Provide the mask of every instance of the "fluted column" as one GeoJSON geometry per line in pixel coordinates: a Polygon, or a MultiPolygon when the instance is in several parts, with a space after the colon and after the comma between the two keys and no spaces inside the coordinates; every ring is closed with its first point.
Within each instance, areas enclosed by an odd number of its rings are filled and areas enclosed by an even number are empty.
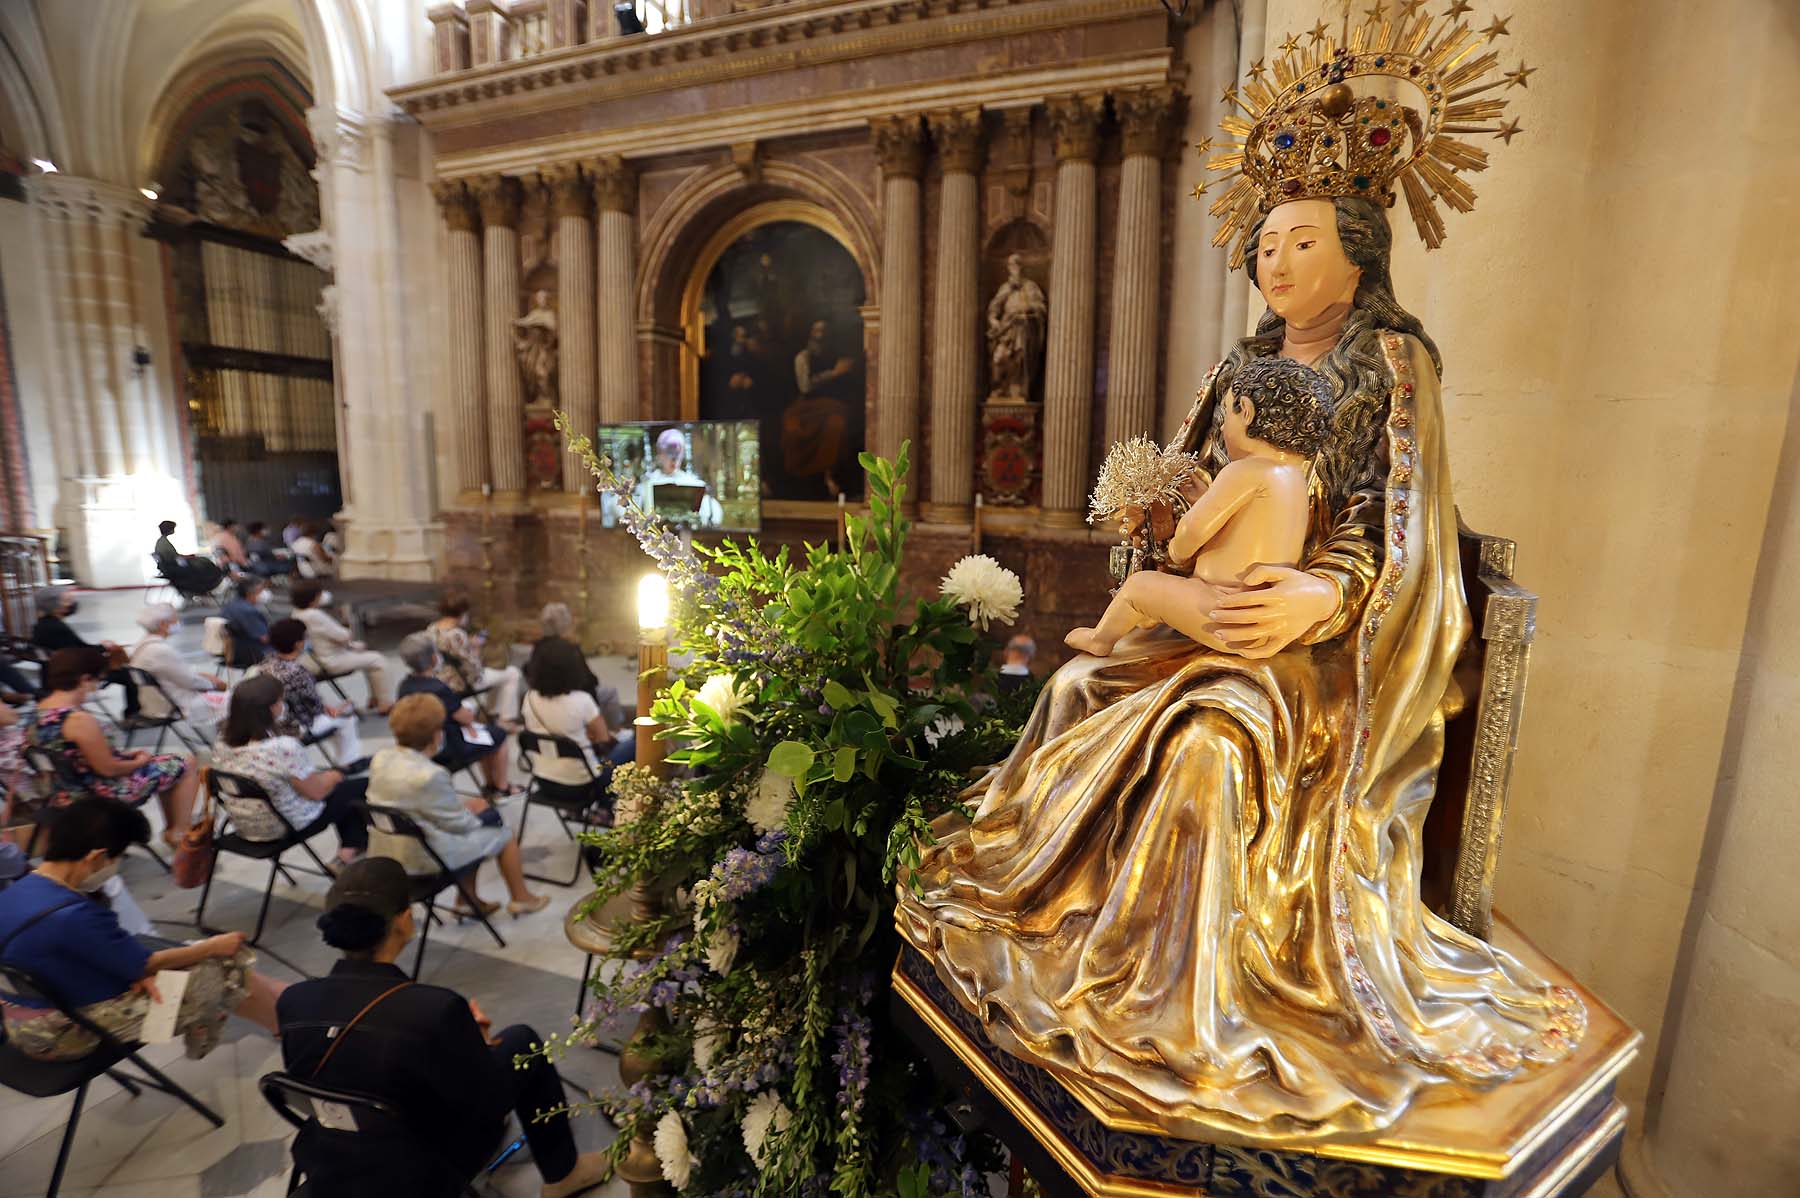
{"type": "Polygon", "coordinates": [[[929,501],[921,511],[925,519],[957,523],[970,518],[979,380],[980,323],[978,289],[979,255],[979,174],[985,147],[981,109],[972,108],[931,114],[928,120],[942,169],[935,278],[930,433],[929,501]]]}
{"type": "Polygon", "coordinates": [[[485,322],[486,416],[489,446],[489,474],[496,492],[520,494],[526,489],[523,441],[523,386],[514,348],[514,322],[520,314],[520,270],[517,226],[522,202],[522,186],[516,178],[496,175],[483,178],[476,187],[483,227],[485,322]]]}
{"type": "Polygon", "coordinates": [[[637,173],[615,156],[591,164],[598,217],[598,281],[600,381],[599,394],[599,419],[613,424],[640,418],[638,351],[635,314],[635,284],[637,173]]]}
{"type": "MultiPolygon", "coordinates": [[[[541,172],[551,194],[557,219],[558,283],[558,367],[560,408],[569,415],[576,430],[591,435],[596,419],[595,281],[594,232],[590,181],[583,168],[575,164],[558,164],[541,172]]],[[[592,488],[592,480],[583,462],[565,451],[562,475],[565,491],[580,494],[592,488]]]]}
{"type": "Polygon", "coordinates": [[[880,349],[872,452],[884,457],[895,457],[903,441],[914,441],[913,454],[917,453],[922,327],[920,174],[923,160],[923,130],[918,116],[880,118],[871,122],[875,150],[883,173],[882,209],[883,233],[880,297],[880,349]]]}
{"type": "Polygon", "coordinates": [[[1042,501],[1045,523],[1059,527],[1081,527],[1088,470],[1087,444],[1094,383],[1094,310],[1096,234],[1096,158],[1104,97],[1097,94],[1056,98],[1047,103],[1057,156],[1044,408],[1044,468],[1042,501]]]}
{"type": "Polygon", "coordinates": [[[1105,439],[1107,447],[1132,436],[1152,434],[1156,426],[1160,296],[1162,160],[1174,98],[1173,88],[1156,88],[1118,94],[1113,101],[1122,128],[1123,156],[1115,241],[1105,439]]]}
{"type": "Polygon", "coordinates": [[[463,181],[439,182],[434,189],[448,232],[448,303],[447,356],[450,376],[452,425],[449,431],[456,448],[456,485],[460,491],[474,491],[491,482],[488,472],[488,438],[485,405],[482,251],[479,210],[474,196],[463,181]]]}

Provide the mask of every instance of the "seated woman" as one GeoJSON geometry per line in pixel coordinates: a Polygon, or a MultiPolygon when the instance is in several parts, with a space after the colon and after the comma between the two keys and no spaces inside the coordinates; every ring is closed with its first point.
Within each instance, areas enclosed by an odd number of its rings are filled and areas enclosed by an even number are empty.
{"type": "Polygon", "coordinates": [[[541,736],[562,736],[574,742],[587,757],[587,765],[568,757],[540,753],[528,754],[532,772],[538,779],[567,787],[583,787],[597,777],[595,800],[603,797],[615,765],[631,760],[635,739],[631,732],[611,727],[592,694],[579,687],[579,679],[566,670],[548,669],[540,672],[537,685],[526,696],[523,707],[525,729],[541,736]]]}
{"type": "Polygon", "coordinates": [[[231,655],[229,663],[232,667],[245,669],[260,662],[269,652],[269,623],[265,610],[267,595],[267,580],[256,576],[247,576],[237,584],[237,596],[222,605],[221,612],[230,634],[231,655]]]}
{"type": "Polygon", "coordinates": [[[36,591],[35,604],[40,615],[33,627],[31,641],[41,650],[52,653],[65,649],[94,648],[101,650],[109,667],[103,677],[103,685],[120,685],[123,691],[125,716],[129,720],[139,712],[139,699],[136,686],[126,672],[112,665],[124,651],[113,641],[104,641],[91,645],[68,625],[67,619],[76,613],[78,605],[73,588],[68,586],[47,586],[36,591]]]}
{"type": "Polygon", "coordinates": [[[635,738],[615,687],[603,685],[593,673],[581,648],[572,638],[574,619],[566,603],[549,603],[542,609],[539,624],[542,632],[523,670],[524,683],[528,688],[551,694],[577,688],[592,695],[609,728],[619,732],[618,742],[608,757],[617,763],[631,759],[635,738]]]}
{"type": "MultiPolygon", "coordinates": [[[[346,869],[332,885],[317,923],[326,943],[344,954],[325,976],[293,984],[280,998],[278,1012],[285,1070],[324,1087],[372,1095],[392,1104],[438,1160],[453,1167],[460,1178],[473,1178],[500,1146],[506,1115],[515,1111],[542,1183],[541,1198],[565,1198],[594,1189],[611,1171],[603,1152],[578,1153],[555,1065],[542,1053],[519,1058],[544,1039],[529,1026],[513,1025],[494,1035],[487,1017],[473,1000],[441,986],[409,982],[395,963],[416,932],[408,878],[397,862],[373,856],[346,869]]],[[[422,1163],[391,1142],[333,1135],[310,1123],[293,1142],[294,1161],[314,1193],[412,1195],[420,1190],[422,1163]]]]}
{"type": "MultiPolygon", "coordinates": [[[[397,701],[388,718],[397,745],[379,750],[372,761],[368,791],[370,803],[403,809],[420,826],[430,847],[452,872],[470,871],[466,888],[486,915],[498,906],[479,899],[473,874],[481,861],[494,858],[511,897],[506,909],[515,916],[543,909],[550,896],[530,892],[524,877],[518,844],[497,817],[498,813],[479,799],[462,800],[455,792],[450,773],[431,759],[440,751],[445,737],[445,712],[438,697],[418,692],[397,701]]],[[[433,875],[437,865],[414,839],[389,835],[377,827],[371,831],[370,854],[398,860],[411,875],[433,875]]]]}
{"type": "Polygon", "coordinates": [[[95,796],[138,806],[154,795],[163,809],[166,826],[162,838],[173,848],[187,829],[198,785],[198,775],[191,758],[175,754],[153,755],[143,748],[115,754],[97,719],[82,707],[105,682],[108,670],[106,654],[96,647],[60,649],[51,655],[44,671],[48,692],[38,703],[26,740],[60,762],[75,793],[66,797],[95,796]]]}
{"type": "Polygon", "coordinates": [[[384,655],[353,639],[350,630],[337,620],[328,609],[332,595],[317,579],[301,579],[291,584],[290,599],[294,617],[306,625],[312,651],[320,666],[330,673],[362,671],[369,690],[369,710],[378,715],[385,715],[391,706],[384,655]]]}
{"type": "Polygon", "coordinates": [[[362,757],[357,715],[351,703],[328,705],[319,693],[315,679],[301,662],[307,643],[307,626],[297,619],[289,618],[274,622],[270,629],[270,647],[273,652],[253,669],[252,674],[265,674],[275,678],[282,684],[285,710],[277,732],[304,740],[307,736],[331,739],[336,749],[336,758],[348,773],[360,772],[362,757]]]}
{"type": "Polygon", "coordinates": [[[414,694],[431,694],[439,700],[445,711],[443,747],[434,759],[452,773],[479,761],[488,792],[507,795],[519,793],[521,789],[509,783],[506,755],[500,751],[507,736],[505,729],[496,724],[480,724],[474,711],[465,706],[461,696],[438,676],[441,657],[429,632],[418,632],[403,638],[398,655],[411,672],[398,686],[399,698],[414,694]]]}
{"type": "MultiPolygon", "coordinates": [[[[162,970],[188,971],[174,1026],[184,1035],[188,1057],[202,1057],[219,1043],[226,1016],[235,1013],[272,1033],[276,1032],[275,1005],[285,985],[253,972],[242,932],[229,932],[184,945],[129,935],[99,893],[130,844],[145,844],[151,831],[142,813],[110,800],[88,798],[54,810],[48,817],[48,846],[37,870],[0,892],[0,959],[27,971],[106,1032],[128,1044],[138,1043],[151,1001],[159,997],[156,976],[162,970]]],[[[8,994],[2,1004],[7,1040],[27,1056],[44,1060],[77,1060],[98,1048],[97,1038],[33,996],[8,994]]]]}
{"type": "Polygon", "coordinates": [[[328,578],[335,574],[335,560],[320,539],[318,524],[311,521],[302,521],[298,535],[289,544],[299,575],[304,578],[328,578]]]}
{"type": "MultiPolygon", "coordinates": [[[[356,804],[367,790],[367,778],[349,779],[335,769],[315,771],[304,746],[293,737],[275,735],[284,704],[282,684],[272,676],[261,674],[247,677],[234,688],[225,724],[213,751],[213,769],[252,779],[268,793],[277,812],[303,836],[309,837],[330,823],[338,830],[340,863],[357,859],[368,846],[368,828],[356,804]]],[[[277,841],[287,834],[280,821],[261,800],[220,795],[237,833],[252,841],[277,841]]]]}
{"type": "Polygon", "coordinates": [[[494,687],[493,710],[502,722],[515,721],[518,716],[521,674],[517,667],[509,665],[504,668],[485,667],[480,660],[486,634],[470,633],[470,601],[464,593],[453,591],[446,593],[440,605],[441,617],[426,628],[442,658],[436,672],[438,677],[461,697],[494,687]]]}
{"type": "Polygon", "coordinates": [[[216,675],[195,670],[168,640],[179,623],[179,615],[171,605],[155,604],[144,607],[136,620],[146,636],[130,649],[127,659],[130,665],[154,677],[162,693],[150,691],[141,696],[143,714],[157,719],[171,715],[167,705],[172,702],[180,714],[202,738],[210,737],[224,717],[227,703],[227,684],[216,675]]]}
{"type": "Polygon", "coordinates": [[[175,521],[165,520],[158,524],[159,536],[153,549],[153,557],[163,577],[178,591],[187,596],[203,596],[215,590],[225,577],[223,570],[211,559],[193,555],[185,555],[178,552],[171,539],[178,527],[175,521]]]}

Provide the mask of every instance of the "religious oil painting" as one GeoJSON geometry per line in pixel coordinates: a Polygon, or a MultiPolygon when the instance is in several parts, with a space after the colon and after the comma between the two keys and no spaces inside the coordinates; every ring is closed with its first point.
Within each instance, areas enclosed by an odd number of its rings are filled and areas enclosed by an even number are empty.
{"type": "Polygon", "coordinates": [[[698,309],[703,348],[700,367],[698,415],[704,420],[756,421],[762,450],[762,497],[774,501],[829,501],[862,496],[863,480],[857,457],[864,447],[865,363],[860,308],[866,300],[862,274],[847,248],[826,230],[798,220],[780,220],[751,227],[727,246],[706,275],[698,309]]]}

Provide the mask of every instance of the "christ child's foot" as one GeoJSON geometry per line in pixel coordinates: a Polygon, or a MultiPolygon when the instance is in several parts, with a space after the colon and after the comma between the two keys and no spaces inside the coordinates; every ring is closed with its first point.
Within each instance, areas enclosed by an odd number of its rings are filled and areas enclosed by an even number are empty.
{"type": "Polygon", "coordinates": [[[1096,629],[1089,627],[1077,627],[1065,635],[1065,643],[1074,649],[1100,657],[1109,656],[1116,641],[1101,636],[1096,629]]]}

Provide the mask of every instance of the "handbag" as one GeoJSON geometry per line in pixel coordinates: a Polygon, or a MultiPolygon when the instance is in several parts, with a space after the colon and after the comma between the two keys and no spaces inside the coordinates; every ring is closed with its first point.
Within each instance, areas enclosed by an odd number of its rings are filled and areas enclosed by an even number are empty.
{"type": "Polygon", "coordinates": [[[200,780],[201,811],[191,822],[174,854],[171,864],[171,875],[176,887],[190,889],[203,885],[210,876],[216,863],[217,850],[214,841],[215,822],[207,767],[203,767],[200,780]]]}

